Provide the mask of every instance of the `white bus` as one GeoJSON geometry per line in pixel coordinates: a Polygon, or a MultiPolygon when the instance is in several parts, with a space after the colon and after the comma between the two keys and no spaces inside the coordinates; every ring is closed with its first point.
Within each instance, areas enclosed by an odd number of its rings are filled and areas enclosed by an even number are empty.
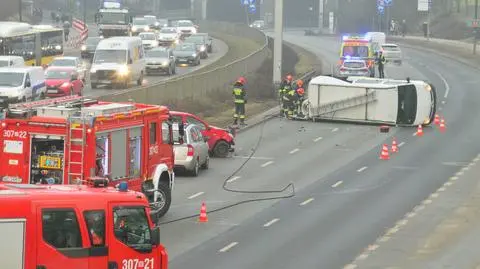
{"type": "Polygon", "coordinates": [[[436,91],[434,85],[418,80],[398,80],[361,77],[354,77],[343,80],[329,76],[320,76],[312,79],[308,86],[306,99],[302,105],[300,112],[309,120],[324,120],[367,123],[406,126],[427,125],[433,122],[436,111],[436,91]]]}

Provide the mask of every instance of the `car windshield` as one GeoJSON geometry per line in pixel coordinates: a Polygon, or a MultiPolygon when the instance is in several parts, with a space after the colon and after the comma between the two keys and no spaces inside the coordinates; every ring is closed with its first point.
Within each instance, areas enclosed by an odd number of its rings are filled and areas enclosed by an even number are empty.
{"type": "Polygon", "coordinates": [[[7,60],[0,60],[0,67],[8,67],[9,65],[9,61],[7,60]]]}
{"type": "Polygon", "coordinates": [[[23,83],[24,74],[22,73],[11,73],[4,72],[0,73],[0,86],[3,87],[18,87],[22,85],[23,83]]]}
{"type": "Polygon", "coordinates": [[[156,20],[156,18],[154,17],[150,17],[146,16],[144,17],[147,23],[151,25],[155,24],[156,20]]]}
{"type": "Polygon", "coordinates": [[[347,57],[345,56],[356,57],[364,57],[364,58],[368,57],[368,46],[344,46],[343,48],[343,52],[342,56],[347,57]]]}
{"type": "Polygon", "coordinates": [[[400,49],[396,46],[392,45],[382,45],[382,48],[387,51],[397,51],[400,49]]]}
{"type": "Polygon", "coordinates": [[[170,33],[168,34],[172,33],[176,33],[178,31],[174,28],[163,28],[164,29],[160,30],[160,33],[170,33]]]}
{"type": "Polygon", "coordinates": [[[185,42],[199,44],[203,44],[204,42],[204,37],[202,36],[191,36],[187,38],[186,37],[185,42]]]}
{"type": "Polygon", "coordinates": [[[365,67],[365,63],[363,62],[344,62],[344,67],[349,68],[360,68],[365,67]]]}
{"type": "Polygon", "coordinates": [[[127,22],[127,15],[124,13],[100,13],[100,18],[99,23],[102,24],[126,24],[127,22]]]}
{"type": "Polygon", "coordinates": [[[143,18],[134,18],[133,20],[133,24],[138,25],[148,25],[147,20],[143,18]]]}
{"type": "Polygon", "coordinates": [[[71,72],[69,71],[51,70],[47,70],[46,74],[46,78],[49,79],[69,79],[71,76],[71,72]]]}
{"type": "Polygon", "coordinates": [[[127,51],[125,50],[96,50],[93,62],[98,64],[105,63],[111,63],[124,64],[126,63],[126,59],[127,51]]]}
{"type": "Polygon", "coordinates": [[[189,21],[181,21],[176,24],[180,27],[192,27],[193,25],[193,23],[189,21]]]}
{"type": "Polygon", "coordinates": [[[55,59],[51,62],[50,66],[75,66],[75,60],[71,59],[55,59]]]}
{"type": "Polygon", "coordinates": [[[101,38],[97,38],[93,37],[94,38],[87,38],[86,43],[88,45],[96,46],[100,42],[101,38]]]}
{"type": "Polygon", "coordinates": [[[146,56],[150,58],[164,58],[168,57],[168,52],[164,50],[151,50],[146,52],[146,56]]]}
{"type": "Polygon", "coordinates": [[[196,49],[194,44],[185,44],[184,42],[184,44],[176,46],[175,50],[178,51],[195,51],[195,49],[196,49]]]}
{"type": "Polygon", "coordinates": [[[139,34],[139,37],[143,40],[155,40],[155,34],[150,34],[142,33],[144,34],[139,34]]]}

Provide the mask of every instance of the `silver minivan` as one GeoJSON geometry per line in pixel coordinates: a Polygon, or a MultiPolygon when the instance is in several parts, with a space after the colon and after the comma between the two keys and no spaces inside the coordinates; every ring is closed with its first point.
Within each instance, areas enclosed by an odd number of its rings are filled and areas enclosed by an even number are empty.
{"type": "Polygon", "coordinates": [[[200,169],[209,169],[209,149],[207,141],[208,141],[209,137],[203,136],[201,131],[199,127],[195,125],[189,125],[184,128],[184,143],[181,143],[178,136],[174,135],[175,145],[174,143],[175,169],[177,170],[186,172],[192,176],[197,177],[200,169]]]}

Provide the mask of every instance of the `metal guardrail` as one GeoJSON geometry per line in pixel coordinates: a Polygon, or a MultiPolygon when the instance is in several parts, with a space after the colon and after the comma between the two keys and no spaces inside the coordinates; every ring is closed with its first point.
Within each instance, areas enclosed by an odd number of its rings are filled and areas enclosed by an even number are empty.
{"type": "Polygon", "coordinates": [[[266,35],[262,32],[244,25],[240,25],[223,22],[206,22],[204,21],[200,23],[200,28],[204,31],[212,34],[219,33],[228,34],[234,36],[241,32],[244,37],[258,41],[263,40],[263,43],[259,49],[244,57],[222,66],[203,72],[189,74],[141,88],[136,88],[129,90],[111,94],[99,97],[101,100],[110,101],[124,101],[133,100],[136,102],[149,103],[168,104],[169,101],[185,99],[195,99],[211,95],[213,92],[228,88],[234,80],[241,76],[247,76],[253,73],[260,68],[264,61],[269,56],[268,39],[266,35]]]}

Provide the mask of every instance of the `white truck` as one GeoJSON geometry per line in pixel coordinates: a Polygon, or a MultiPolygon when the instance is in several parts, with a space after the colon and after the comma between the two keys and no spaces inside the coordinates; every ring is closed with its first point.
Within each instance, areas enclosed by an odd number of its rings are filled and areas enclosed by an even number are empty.
{"type": "Polygon", "coordinates": [[[99,9],[96,15],[96,22],[98,25],[98,32],[99,36],[106,38],[116,36],[131,36],[131,17],[128,9],[121,8],[120,6],[113,5],[106,5],[110,2],[104,2],[104,8],[99,9]]]}
{"type": "Polygon", "coordinates": [[[405,126],[428,125],[433,121],[436,110],[436,91],[434,85],[418,80],[398,80],[361,77],[348,78],[344,80],[329,76],[317,76],[310,81],[307,91],[307,98],[303,101],[300,111],[303,115],[302,119],[317,121],[323,120],[393,125],[405,126]]]}

